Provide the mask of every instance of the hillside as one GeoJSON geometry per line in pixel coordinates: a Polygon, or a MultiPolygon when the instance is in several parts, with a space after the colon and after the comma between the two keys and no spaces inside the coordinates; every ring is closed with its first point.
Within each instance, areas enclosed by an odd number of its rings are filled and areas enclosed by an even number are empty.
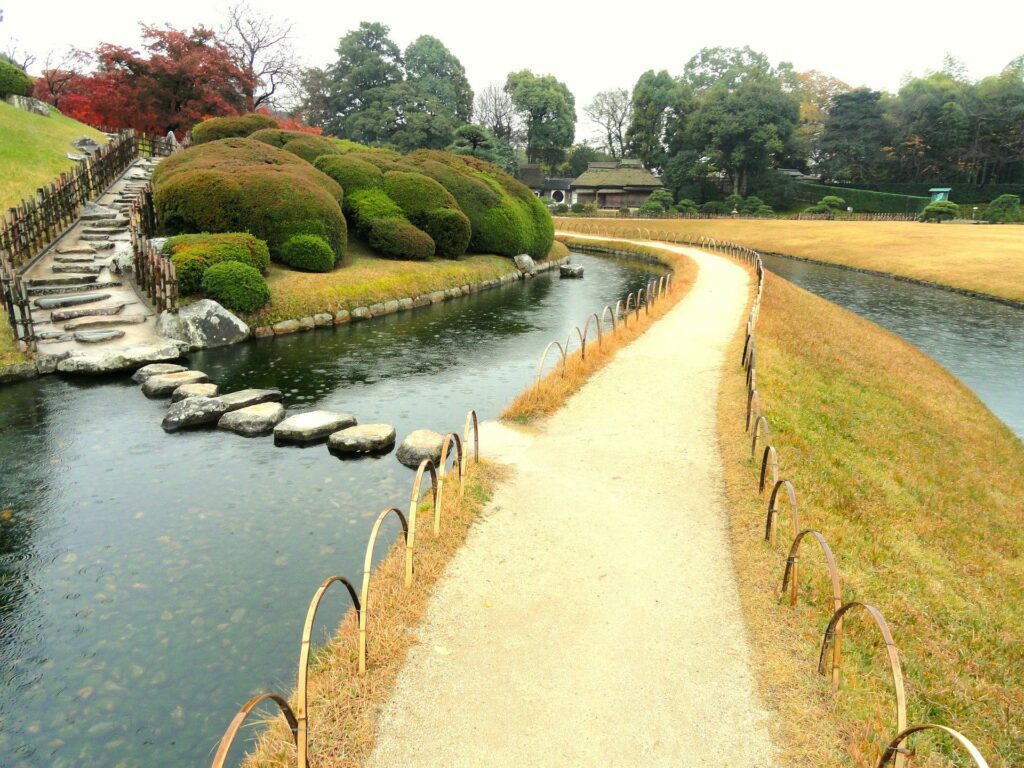
{"type": "Polygon", "coordinates": [[[60,173],[73,167],[74,163],[65,156],[73,150],[69,142],[85,134],[103,143],[104,138],[102,133],[56,112],[48,118],[21,110],[0,101],[0,209],[5,211],[19,202],[60,173]]]}

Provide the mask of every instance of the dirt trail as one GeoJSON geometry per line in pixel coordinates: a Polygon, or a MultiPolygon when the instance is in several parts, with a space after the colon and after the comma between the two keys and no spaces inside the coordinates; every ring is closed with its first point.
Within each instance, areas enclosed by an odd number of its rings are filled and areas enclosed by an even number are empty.
{"type": "Polygon", "coordinates": [[[773,753],[766,726],[767,713],[756,694],[726,536],[715,415],[718,384],[725,348],[742,319],[747,293],[748,275],[727,259],[680,247],[698,263],[700,273],[688,296],[601,371],[544,426],[500,489],[438,586],[392,697],[381,714],[372,766],[770,766],[773,753]]]}

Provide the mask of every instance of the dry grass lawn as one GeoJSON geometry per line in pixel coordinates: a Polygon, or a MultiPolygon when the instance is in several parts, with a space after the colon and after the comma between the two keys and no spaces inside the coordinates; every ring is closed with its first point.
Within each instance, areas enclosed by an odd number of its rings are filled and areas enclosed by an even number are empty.
{"type": "Polygon", "coordinates": [[[558,228],[578,230],[581,226],[612,227],[605,234],[636,236],[638,226],[655,236],[657,231],[724,239],[765,252],[777,253],[882,272],[931,282],[1024,303],[1024,226],[1012,225],[979,226],[955,224],[934,225],[911,222],[865,222],[766,220],[648,220],[632,221],[561,218],[556,220],[558,228]]]}
{"type": "Polygon", "coordinates": [[[26,358],[18,349],[5,311],[0,308],[0,366],[15,364],[25,362],[26,358]]]}
{"type": "MultiPolygon", "coordinates": [[[[1021,766],[1024,758],[1024,542],[1024,446],[964,385],[912,346],[876,326],[768,274],[757,331],[757,381],[784,477],[795,483],[803,527],[821,530],[834,551],[843,580],[844,598],[873,602],[887,618],[899,648],[906,680],[910,723],[938,722],[959,729],[979,747],[992,766],[1021,766]]],[[[783,503],[776,548],[763,542],[766,502],[756,491],[758,468],[750,457],[750,436],[744,434],[745,380],[739,364],[743,339],[738,334],[729,353],[720,399],[719,425],[732,518],[731,530],[742,598],[767,698],[778,711],[774,726],[787,765],[876,765],[882,742],[894,734],[895,702],[880,635],[863,613],[846,623],[842,690],[837,697],[815,672],[822,635],[832,611],[823,555],[812,539],[801,548],[801,597],[795,609],[779,596],[790,535],[787,506],[783,503]]],[[[951,765],[949,744],[929,736],[918,739],[915,766],[951,765]]]]}

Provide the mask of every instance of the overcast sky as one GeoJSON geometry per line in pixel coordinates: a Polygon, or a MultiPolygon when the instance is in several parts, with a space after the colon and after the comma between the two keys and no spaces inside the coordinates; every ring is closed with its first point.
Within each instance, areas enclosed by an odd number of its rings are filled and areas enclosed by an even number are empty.
{"type": "MultiPolygon", "coordinates": [[[[599,89],[632,86],[643,71],[654,68],[678,74],[687,60],[703,47],[748,45],[767,54],[774,61],[789,61],[799,70],[817,69],[855,85],[896,91],[905,75],[939,68],[947,51],[962,60],[972,78],[997,73],[1013,58],[1024,53],[1024,8],[1018,0],[974,4],[944,0],[831,2],[827,0],[768,2],[760,0],[591,3],[526,0],[500,3],[460,0],[351,2],[346,0],[325,0],[321,2],[250,0],[251,8],[294,21],[294,42],[307,64],[323,65],[332,59],[336,40],[363,20],[384,22],[401,49],[422,33],[439,37],[461,60],[475,91],[492,81],[503,81],[509,71],[528,68],[539,74],[553,73],[575,93],[580,121],[577,139],[587,138],[591,130],[583,124],[582,108],[599,89]]],[[[92,4],[62,0],[1,0],[0,51],[12,40],[43,58],[47,51],[72,45],[91,50],[99,42],[138,45],[140,23],[219,27],[226,4],[223,0],[169,0],[165,4],[105,0],[92,4]]]]}

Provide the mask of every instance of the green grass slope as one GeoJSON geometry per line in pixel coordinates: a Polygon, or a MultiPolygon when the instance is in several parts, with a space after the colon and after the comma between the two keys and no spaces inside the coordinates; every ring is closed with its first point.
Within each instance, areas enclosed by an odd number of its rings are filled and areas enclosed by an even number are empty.
{"type": "Polygon", "coordinates": [[[47,117],[27,112],[0,101],[0,209],[5,212],[62,172],[72,168],[75,164],[65,156],[73,150],[69,142],[83,135],[88,135],[102,143],[106,140],[102,133],[54,111],[47,117]]]}

